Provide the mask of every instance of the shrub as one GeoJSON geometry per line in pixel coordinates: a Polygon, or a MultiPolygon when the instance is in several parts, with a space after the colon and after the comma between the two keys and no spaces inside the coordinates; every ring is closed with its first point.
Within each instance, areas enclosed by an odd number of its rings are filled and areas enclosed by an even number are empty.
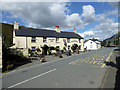
{"type": "Polygon", "coordinates": [[[31,56],[32,52],[32,51],[29,47],[28,52],[31,56]]]}
{"type": "Polygon", "coordinates": [[[61,53],[64,53],[64,50],[61,50],[61,53]]]}
{"type": "Polygon", "coordinates": [[[63,47],[64,52],[66,52],[66,47],[63,47]]]}
{"type": "Polygon", "coordinates": [[[41,59],[41,62],[46,62],[45,58],[43,56],[41,59]]]}
{"type": "Polygon", "coordinates": [[[41,52],[40,48],[37,48],[36,50],[37,52],[41,52]]]}
{"type": "Polygon", "coordinates": [[[62,54],[59,54],[59,58],[63,58],[62,54]]]}

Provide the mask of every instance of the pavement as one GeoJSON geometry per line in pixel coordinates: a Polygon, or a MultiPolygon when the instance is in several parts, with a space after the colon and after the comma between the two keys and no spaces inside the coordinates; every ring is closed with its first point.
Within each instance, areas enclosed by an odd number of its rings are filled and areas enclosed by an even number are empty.
{"type": "Polygon", "coordinates": [[[120,51],[116,50],[112,52],[114,53],[111,55],[110,62],[108,62],[107,66],[108,64],[108,70],[107,68],[106,72],[103,83],[102,82],[101,88],[111,88],[116,89],[117,87],[117,90],[120,90],[120,51]]]}
{"type": "Polygon", "coordinates": [[[31,66],[27,68],[16,70],[12,72],[7,73],[2,75],[2,87],[5,88],[100,88],[103,82],[104,77],[108,66],[106,65],[105,65],[104,61],[108,61],[109,63],[109,58],[110,58],[114,49],[115,48],[103,48],[98,50],[84,53],[73,55],[69,57],[61,58],[63,59],[58,59],[48,62],[31,66]]]}

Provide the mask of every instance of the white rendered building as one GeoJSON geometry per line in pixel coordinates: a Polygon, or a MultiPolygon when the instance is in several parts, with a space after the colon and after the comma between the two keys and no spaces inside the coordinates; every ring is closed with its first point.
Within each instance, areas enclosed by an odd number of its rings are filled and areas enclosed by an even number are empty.
{"type": "Polygon", "coordinates": [[[90,39],[84,43],[84,48],[87,50],[96,50],[101,48],[101,44],[100,41],[99,41],[96,39],[90,39]]]}

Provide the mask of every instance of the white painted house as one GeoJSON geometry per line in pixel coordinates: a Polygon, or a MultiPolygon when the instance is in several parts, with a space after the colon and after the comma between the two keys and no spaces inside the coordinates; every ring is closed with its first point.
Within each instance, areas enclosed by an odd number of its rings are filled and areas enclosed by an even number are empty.
{"type": "Polygon", "coordinates": [[[100,41],[99,41],[96,39],[90,39],[84,43],[84,48],[87,50],[96,50],[101,48],[101,44],[100,41]]]}

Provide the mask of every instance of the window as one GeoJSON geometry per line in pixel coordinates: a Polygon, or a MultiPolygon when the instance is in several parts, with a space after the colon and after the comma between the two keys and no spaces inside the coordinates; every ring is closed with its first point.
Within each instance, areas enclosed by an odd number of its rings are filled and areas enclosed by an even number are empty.
{"type": "Polygon", "coordinates": [[[56,43],[59,43],[59,38],[56,38],[56,43]]]}
{"type": "Polygon", "coordinates": [[[36,37],[32,37],[31,42],[36,42],[36,37]]]}
{"type": "Polygon", "coordinates": [[[80,40],[79,38],[79,44],[80,42],[81,38],[80,40]]]}
{"type": "Polygon", "coordinates": [[[92,44],[91,46],[90,44],[90,48],[93,48],[92,44]]]}
{"type": "Polygon", "coordinates": [[[67,38],[67,42],[70,43],[70,38],[67,38]]]}
{"type": "Polygon", "coordinates": [[[47,37],[43,37],[43,42],[47,42],[47,37]]]}
{"type": "Polygon", "coordinates": [[[36,51],[36,47],[31,47],[32,52],[34,53],[36,51]]]}

